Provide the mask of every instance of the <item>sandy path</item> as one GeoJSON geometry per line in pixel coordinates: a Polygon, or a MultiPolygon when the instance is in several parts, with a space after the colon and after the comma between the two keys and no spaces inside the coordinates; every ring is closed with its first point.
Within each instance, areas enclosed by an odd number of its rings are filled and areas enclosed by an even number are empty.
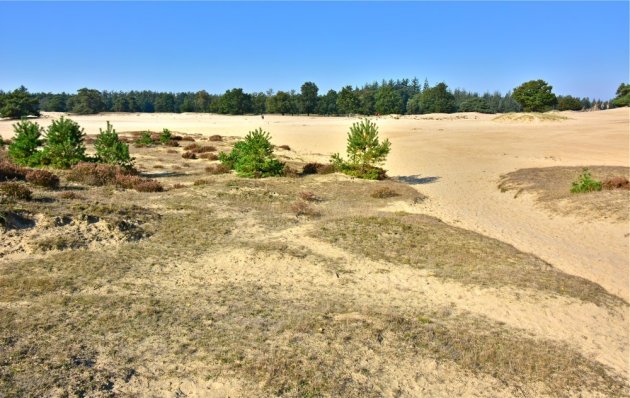
{"type": "MultiPolygon", "coordinates": [[[[532,197],[522,195],[516,200],[511,193],[501,193],[496,186],[501,175],[520,168],[566,165],[629,165],[629,110],[625,108],[608,111],[584,113],[563,112],[570,120],[539,122],[493,122],[494,115],[467,114],[411,116],[398,119],[383,117],[377,119],[382,135],[391,139],[393,148],[386,166],[391,176],[407,176],[414,187],[430,197],[425,204],[407,209],[436,216],[447,222],[509,243],[521,250],[535,254],[566,272],[584,277],[599,283],[609,291],[627,300],[629,296],[628,259],[629,248],[627,224],[554,215],[536,206],[532,197]]],[[[331,152],[344,152],[347,129],[356,118],[333,118],[267,115],[264,120],[257,116],[236,117],[201,114],[106,114],[94,116],[72,116],[89,133],[97,133],[109,119],[118,131],[141,130],[149,129],[158,131],[164,128],[192,133],[234,135],[243,135],[249,130],[262,127],[271,132],[275,144],[288,144],[306,160],[313,159],[325,160],[331,152]]],[[[11,137],[11,121],[0,121],[0,136],[11,137]]],[[[58,114],[46,114],[40,121],[45,126],[58,114]]]]}

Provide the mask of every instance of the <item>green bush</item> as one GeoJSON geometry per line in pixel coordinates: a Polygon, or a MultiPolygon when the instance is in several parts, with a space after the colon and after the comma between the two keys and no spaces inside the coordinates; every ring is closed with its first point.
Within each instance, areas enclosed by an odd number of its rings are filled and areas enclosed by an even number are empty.
{"type": "Polygon", "coordinates": [[[17,164],[25,166],[38,166],[40,162],[40,154],[38,151],[38,147],[42,144],[41,135],[43,130],[38,124],[27,120],[23,120],[13,125],[15,135],[13,140],[9,147],[9,155],[13,161],[17,164]]]}
{"type": "Polygon", "coordinates": [[[598,191],[602,191],[602,182],[597,180],[593,179],[589,170],[585,168],[582,173],[577,180],[572,183],[571,192],[574,193],[578,193],[598,191]]]}
{"type": "Polygon", "coordinates": [[[162,132],[159,137],[159,139],[160,143],[165,144],[169,143],[172,139],[172,135],[169,129],[164,128],[162,132]]]}
{"type": "Polygon", "coordinates": [[[274,158],[273,151],[273,146],[270,141],[270,135],[260,128],[249,132],[243,141],[237,142],[229,154],[222,152],[219,155],[219,159],[225,166],[236,171],[237,175],[244,177],[252,177],[257,178],[282,175],[285,164],[274,158]]]}
{"type": "Polygon", "coordinates": [[[387,176],[385,170],[377,166],[384,162],[391,149],[389,140],[384,140],[381,144],[378,137],[378,129],[377,125],[366,118],[360,122],[353,123],[348,134],[347,145],[347,151],[348,160],[343,160],[339,154],[334,154],[331,158],[331,162],[337,170],[352,176],[364,179],[383,179],[387,176]]]}
{"type": "Polygon", "coordinates": [[[83,129],[74,121],[63,117],[52,122],[47,131],[46,140],[47,141],[42,154],[42,163],[57,168],[68,168],[86,159],[84,140],[85,135],[83,129]]]}
{"type": "Polygon", "coordinates": [[[107,122],[107,126],[104,132],[101,128],[94,144],[96,152],[96,157],[99,162],[120,166],[125,168],[129,168],[133,167],[133,158],[130,157],[128,145],[120,140],[118,135],[109,122],[107,122]]]}
{"type": "Polygon", "coordinates": [[[149,146],[154,144],[153,140],[149,131],[146,131],[142,133],[142,135],[136,140],[136,144],[138,144],[142,146],[149,146]]]}

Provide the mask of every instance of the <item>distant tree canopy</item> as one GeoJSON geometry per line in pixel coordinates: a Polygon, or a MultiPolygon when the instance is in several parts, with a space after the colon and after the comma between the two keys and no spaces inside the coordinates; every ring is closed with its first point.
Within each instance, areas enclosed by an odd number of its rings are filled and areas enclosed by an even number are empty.
{"type": "Polygon", "coordinates": [[[5,93],[0,90],[0,111],[4,110],[6,115],[13,114],[18,118],[29,114],[36,115],[39,110],[50,112],[70,112],[84,114],[103,112],[209,112],[236,115],[274,113],[285,115],[294,114],[346,115],[351,114],[371,115],[377,114],[420,114],[436,112],[468,112],[497,113],[555,109],[592,110],[606,109],[617,106],[627,106],[630,101],[629,84],[620,85],[615,100],[605,101],[567,96],[555,97],[550,88],[542,79],[525,83],[513,92],[501,93],[497,92],[481,94],[460,89],[450,90],[444,82],[431,86],[426,78],[421,85],[418,78],[368,82],[361,87],[345,86],[338,91],[332,89],[320,94],[317,85],[312,82],[302,83],[299,93],[294,90],[246,93],[240,88],[228,90],[223,95],[211,94],[206,91],[172,93],[168,92],[138,91],[121,92],[105,91],[83,88],[73,95],[66,93],[36,93],[31,95],[22,87],[12,92],[5,93]],[[16,108],[23,109],[16,113],[16,108]]]}
{"type": "Polygon", "coordinates": [[[570,110],[577,111],[581,110],[583,106],[581,100],[578,98],[570,96],[558,96],[557,108],[559,111],[563,111],[570,110]]]}
{"type": "Polygon", "coordinates": [[[39,116],[39,101],[36,96],[29,94],[28,90],[23,86],[20,86],[19,88],[9,93],[0,96],[0,117],[6,118],[17,119],[27,116],[39,116]]]}
{"type": "Polygon", "coordinates": [[[318,88],[316,84],[312,82],[306,82],[301,86],[300,105],[300,109],[301,113],[305,113],[308,115],[315,112],[317,107],[318,97],[318,88]]]}
{"type": "Polygon", "coordinates": [[[630,84],[621,83],[616,92],[617,97],[612,100],[612,104],[617,107],[630,106],[630,84]]]}
{"type": "Polygon", "coordinates": [[[542,112],[550,110],[557,104],[557,98],[552,92],[552,86],[543,80],[539,79],[526,82],[514,89],[512,96],[523,108],[524,111],[531,112],[542,112]]]}
{"type": "Polygon", "coordinates": [[[71,113],[82,114],[95,114],[106,110],[107,107],[103,100],[101,93],[97,90],[85,88],[79,89],[76,96],[71,97],[69,106],[71,113]]]}

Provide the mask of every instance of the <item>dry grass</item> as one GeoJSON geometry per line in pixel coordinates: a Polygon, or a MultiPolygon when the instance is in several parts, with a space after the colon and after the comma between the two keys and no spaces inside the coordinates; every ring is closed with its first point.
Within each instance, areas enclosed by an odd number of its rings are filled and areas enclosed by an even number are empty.
{"type": "Polygon", "coordinates": [[[543,113],[535,112],[531,112],[529,113],[508,113],[497,116],[491,119],[495,121],[506,122],[524,122],[547,121],[553,121],[551,122],[566,120],[569,118],[565,116],[554,112],[547,112],[543,113]]]}
{"type": "MultiPolygon", "coordinates": [[[[546,168],[534,168],[522,169],[503,175],[499,187],[502,192],[515,191],[515,198],[523,192],[534,193],[538,203],[557,214],[572,215],[589,219],[607,219],[623,222],[628,221],[630,193],[626,190],[621,189],[592,192],[575,195],[570,192],[572,182],[581,174],[584,167],[550,167],[546,168]]],[[[630,174],[630,169],[626,167],[600,166],[587,166],[595,180],[608,180],[614,178],[627,178],[630,174]]]]}
{"type": "MultiPolygon", "coordinates": [[[[385,268],[402,264],[425,269],[437,277],[491,289],[497,286],[532,292],[542,300],[549,295],[563,295],[601,304],[620,304],[596,285],[558,272],[547,264],[508,245],[442,223],[430,217],[380,214],[379,209],[391,200],[413,203],[419,192],[395,181],[381,181],[377,185],[399,193],[395,198],[369,199],[376,184],[336,175],[251,180],[225,175],[199,180],[207,163],[195,161],[193,166],[165,181],[170,191],[149,195],[102,186],[86,186],[78,196],[74,191],[55,193],[55,201],[35,201],[20,203],[22,217],[34,220],[59,217],[58,231],[80,223],[87,232],[99,224],[104,231],[87,239],[65,233],[39,239],[37,257],[0,258],[0,395],[8,397],[37,396],[183,396],[181,391],[159,387],[164,380],[215,380],[225,377],[243,381],[243,396],[321,397],[363,397],[404,396],[406,382],[425,386],[430,397],[440,385],[477,386],[489,395],[561,396],[594,393],[606,396],[624,396],[626,385],[614,372],[565,344],[527,336],[523,332],[485,318],[439,306],[399,306],[382,299],[364,304],[349,285],[313,281],[341,260],[324,257],[298,244],[311,227],[314,237],[331,243],[358,262],[367,257],[381,262],[385,268]],[[262,259],[289,256],[291,266],[266,268],[262,259]],[[296,217],[296,206],[317,213],[320,218],[296,217]],[[107,244],[107,234],[130,234],[115,245],[107,244]],[[286,233],[290,241],[277,243],[271,235],[286,233]],[[229,253],[251,253],[234,262],[229,253]]],[[[175,170],[181,158],[143,150],[143,157],[155,156],[166,169],[175,170]]],[[[24,234],[40,225],[34,222],[10,235],[24,234]]],[[[0,204],[0,215],[17,209],[0,204]]],[[[221,165],[216,164],[207,172],[215,173],[221,165]]]]}
{"type": "Polygon", "coordinates": [[[381,187],[376,189],[369,195],[373,198],[380,198],[378,199],[390,198],[399,196],[399,194],[394,190],[388,187],[381,187]]]}

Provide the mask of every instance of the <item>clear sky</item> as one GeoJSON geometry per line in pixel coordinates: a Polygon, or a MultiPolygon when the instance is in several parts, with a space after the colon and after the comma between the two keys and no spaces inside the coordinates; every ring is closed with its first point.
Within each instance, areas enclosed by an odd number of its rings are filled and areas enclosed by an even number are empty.
{"type": "Polygon", "coordinates": [[[629,80],[629,2],[494,2],[310,3],[218,3],[118,2],[100,3],[0,2],[0,89],[9,90],[23,84],[31,91],[74,92],[82,86],[102,90],[206,91],[217,94],[236,86],[251,91],[299,89],[304,81],[314,81],[322,91],[389,78],[427,78],[431,84],[443,81],[451,88],[462,88],[480,92],[497,90],[504,92],[528,80],[541,78],[552,84],[555,93],[606,99],[612,98],[618,85],[629,80]]]}

